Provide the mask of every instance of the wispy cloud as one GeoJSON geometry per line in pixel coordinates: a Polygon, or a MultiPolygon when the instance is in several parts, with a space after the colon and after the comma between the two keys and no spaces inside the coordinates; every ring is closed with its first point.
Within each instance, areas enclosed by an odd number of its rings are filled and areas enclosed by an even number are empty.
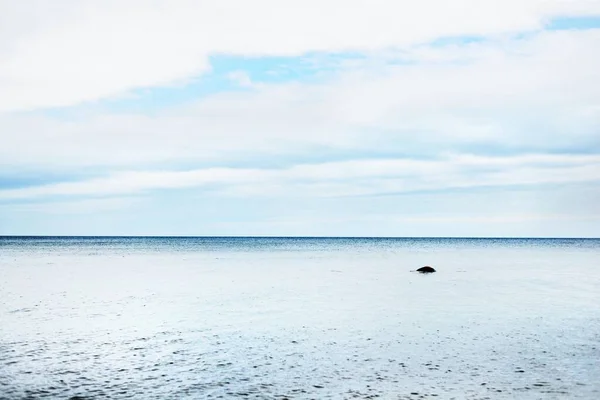
{"type": "Polygon", "coordinates": [[[240,86],[245,87],[252,87],[253,85],[250,77],[245,71],[239,70],[235,71],[228,74],[228,78],[240,86]]]}
{"type": "Polygon", "coordinates": [[[58,214],[91,214],[124,209],[128,208],[140,203],[142,199],[138,197],[113,197],[111,198],[92,198],[67,201],[33,202],[35,203],[0,204],[0,212],[6,211],[12,213],[35,213],[58,214]]]}
{"type": "Polygon", "coordinates": [[[478,187],[600,181],[600,156],[572,155],[540,155],[505,157],[488,157],[462,155],[436,160],[391,159],[381,160],[361,160],[300,165],[282,169],[212,168],[184,171],[136,171],[115,173],[107,177],[75,182],[57,183],[26,188],[0,190],[0,200],[35,198],[53,196],[106,196],[141,193],[156,190],[190,188],[208,188],[219,193],[234,196],[315,196],[319,197],[364,195],[478,187]]]}

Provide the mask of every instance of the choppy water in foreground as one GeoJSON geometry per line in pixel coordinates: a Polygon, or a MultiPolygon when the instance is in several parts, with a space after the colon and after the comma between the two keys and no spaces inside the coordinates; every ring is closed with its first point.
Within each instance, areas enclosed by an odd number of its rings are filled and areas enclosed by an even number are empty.
{"type": "Polygon", "coordinates": [[[459,239],[134,238],[0,238],[0,399],[207,399],[211,398],[308,399],[415,399],[419,398],[462,399],[600,399],[600,240],[459,239]],[[430,276],[409,272],[428,263],[439,270],[430,276]]]}

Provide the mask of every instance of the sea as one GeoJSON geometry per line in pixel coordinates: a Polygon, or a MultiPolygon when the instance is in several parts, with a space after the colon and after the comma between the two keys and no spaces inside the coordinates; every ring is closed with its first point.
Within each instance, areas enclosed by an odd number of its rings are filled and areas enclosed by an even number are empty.
{"type": "Polygon", "coordinates": [[[154,237],[0,237],[0,400],[43,399],[497,399],[600,399],[600,239],[402,238],[154,237]],[[427,264],[437,270],[425,275],[414,271],[427,264]]]}

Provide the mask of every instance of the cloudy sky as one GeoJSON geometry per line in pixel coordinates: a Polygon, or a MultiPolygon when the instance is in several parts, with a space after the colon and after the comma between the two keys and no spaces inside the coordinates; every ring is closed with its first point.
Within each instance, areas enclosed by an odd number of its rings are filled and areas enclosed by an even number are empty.
{"type": "Polygon", "coordinates": [[[316,0],[55,0],[0,0],[0,234],[116,235],[505,236],[600,237],[600,0],[316,0]]]}

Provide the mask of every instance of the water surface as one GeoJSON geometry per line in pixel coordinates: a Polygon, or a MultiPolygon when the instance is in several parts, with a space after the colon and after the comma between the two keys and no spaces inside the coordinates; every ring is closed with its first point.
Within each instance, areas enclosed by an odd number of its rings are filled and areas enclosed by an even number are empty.
{"type": "Polygon", "coordinates": [[[211,398],[312,399],[380,398],[385,399],[445,398],[470,399],[598,399],[600,390],[600,239],[406,239],[280,238],[120,238],[2,237],[0,241],[0,399],[67,399],[77,396],[86,398],[185,399],[211,398]],[[439,272],[427,276],[410,272],[423,265],[433,265],[439,272]]]}

